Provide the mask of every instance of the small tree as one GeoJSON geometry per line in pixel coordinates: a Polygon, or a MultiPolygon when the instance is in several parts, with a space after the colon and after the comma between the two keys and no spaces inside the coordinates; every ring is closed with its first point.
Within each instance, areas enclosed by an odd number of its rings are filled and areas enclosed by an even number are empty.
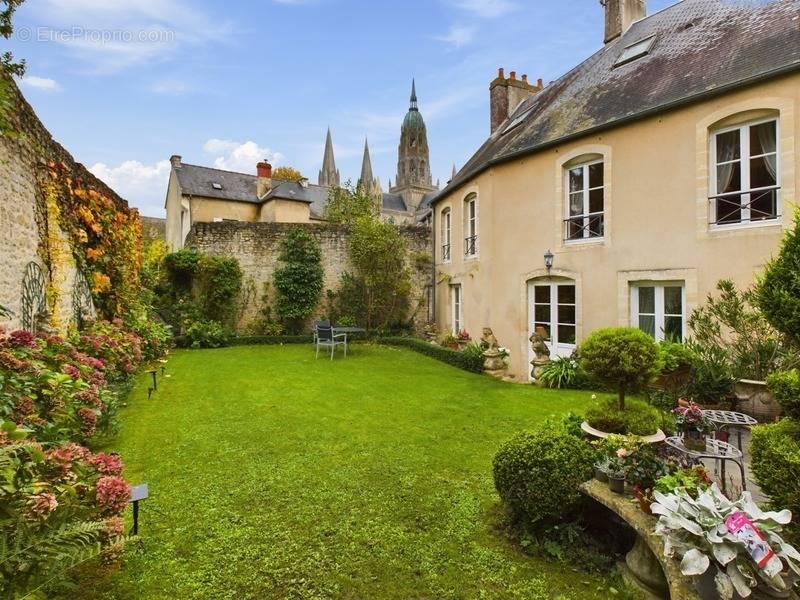
{"type": "Polygon", "coordinates": [[[293,182],[297,182],[305,178],[300,171],[290,166],[279,166],[272,173],[272,179],[276,180],[293,182]]]}
{"type": "Polygon", "coordinates": [[[303,321],[311,315],[318,304],[323,287],[323,269],[321,261],[321,250],[318,241],[305,228],[292,228],[281,243],[279,259],[283,265],[272,275],[276,292],[275,303],[276,314],[284,321],[289,329],[294,332],[299,331],[303,321]]]}
{"type": "Polygon", "coordinates": [[[378,207],[374,199],[366,193],[360,185],[355,188],[348,181],[343,187],[335,186],[330,188],[328,200],[325,209],[325,218],[329,221],[335,223],[353,224],[362,217],[368,216],[377,217],[378,213],[378,207]]]}
{"type": "Polygon", "coordinates": [[[794,228],[786,233],[778,256],[772,259],[767,265],[763,276],[759,279],[756,290],[756,302],[771,325],[786,336],[796,345],[800,345],[800,211],[796,211],[794,228]]]}
{"type": "Polygon", "coordinates": [[[356,317],[368,328],[384,328],[402,321],[408,308],[411,285],[410,272],[406,265],[406,244],[397,227],[390,223],[382,222],[370,216],[362,216],[355,221],[348,242],[348,255],[354,272],[344,274],[341,283],[339,305],[341,314],[356,317]]]}
{"type": "Polygon", "coordinates": [[[579,348],[580,363],[583,369],[594,379],[617,390],[619,399],[619,410],[625,410],[625,394],[639,392],[659,374],[661,367],[659,349],[653,338],[637,328],[601,328],[589,335],[579,348]]]}

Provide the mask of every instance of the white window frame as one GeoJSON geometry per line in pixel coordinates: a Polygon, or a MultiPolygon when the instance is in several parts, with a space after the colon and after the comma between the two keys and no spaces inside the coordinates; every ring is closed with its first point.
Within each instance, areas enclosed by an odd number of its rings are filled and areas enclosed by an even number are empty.
{"type": "Polygon", "coordinates": [[[451,292],[452,330],[453,334],[457,336],[463,328],[463,292],[461,284],[453,284],[451,287],[451,292]]]}
{"type": "Polygon", "coordinates": [[[548,325],[550,329],[550,339],[546,343],[551,352],[551,356],[569,357],[577,347],[578,335],[578,314],[579,308],[578,304],[577,285],[573,279],[537,279],[529,282],[529,335],[535,332],[537,325],[544,324],[548,325]],[[569,286],[574,288],[575,303],[558,302],[558,286],[569,286]],[[562,323],[559,319],[559,306],[572,306],[575,310],[575,323],[562,323]],[[569,326],[574,328],[575,343],[562,342],[559,337],[559,326],[569,326]],[[550,314],[550,323],[540,322],[535,320],[537,306],[549,306],[550,314]],[[535,299],[535,292],[537,287],[548,287],[550,301],[546,303],[538,303],[535,299]]]}
{"type": "MultiPolygon", "coordinates": [[[[709,169],[710,193],[709,206],[711,227],[715,229],[723,229],[764,226],[772,225],[781,218],[780,179],[781,168],[780,159],[780,120],[776,115],[766,118],[749,121],[733,126],[713,130],[710,132],[709,151],[710,162],[709,169]],[[755,221],[750,221],[750,209],[748,205],[751,201],[752,193],[772,189],[773,186],[750,189],[750,160],[764,155],[750,156],[750,128],[761,124],[774,122],[776,131],[776,169],[775,178],[776,182],[774,187],[776,196],[775,217],[768,219],[762,219],[755,221]],[[740,155],[739,159],[741,178],[741,189],[738,193],[741,197],[740,221],[725,223],[718,223],[717,206],[716,198],[719,194],[717,167],[722,163],[717,163],[717,136],[736,130],[739,130],[740,155]]],[[[733,192],[729,195],[735,196],[737,192],[733,192]]]]}
{"type": "Polygon", "coordinates": [[[464,200],[464,253],[466,259],[474,259],[478,257],[479,251],[479,218],[478,213],[479,209],[478,202],[478,197],[476,193],[471,193],[464,200]],[[470,240],[472,240],[472,246],[470,249],[470,240]]]}
{"type": "Polygon", "coordinates": [[[605,157],[564,167],[564,188],[565,192],[564,215],[564,226],[563,237],[566,244],[582,243],[589,241],[600,241],[604,239],[605,235],[606,183],[605,171],[603,175],[603,185],[590,188],[589,183],[589,167],[600,163],[605,170],[605,157]],[[570,172],[578,168],[582,169],[583,186],[582,213],[578,215],[570,215],[571,190],[570,185],[570,172]],[[590,201],[590,191],[603,190],[603,211],[596,213],[589,213],[590,201]],[[603,231],[602,235],[591,235],[589,226],[591,217],[601,215],[603,231]],[[582,237],[570,238],[569,234],[571,221],[583,218],[583,224],[582,237]]]}
{"type": "Polygon", "coordinates": [[[442,263],[450,263],[452,260],[452,211],[449,207],[442,210],[441,215],[441,253],[442,263]]]}
{"type": "Polygon", "coordinates": [[[665,341],[665,317],[681,317],[681,341],[685,341],[687,337],[687,320],[686,287],[685,281],[675,281],[649,281],[631,282],[630,287],[630,322],[632,327],[640,329],[639,318],[642,314],[647,315],[652,313],[639,313],[639,289],[644,288],[654,288],[655,312],[655,342],[665,341]],[[681,287],[681,315],[665,313],[664,289],[668,287],[681,287]]]}

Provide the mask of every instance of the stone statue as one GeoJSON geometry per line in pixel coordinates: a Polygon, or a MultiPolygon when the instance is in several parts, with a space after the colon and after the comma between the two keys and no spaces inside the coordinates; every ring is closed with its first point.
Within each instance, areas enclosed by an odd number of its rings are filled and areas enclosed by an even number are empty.
{"type": "Polygon", "coordinates": [[[531,347],[534,353],[535,357],[531,362],[532,367],[531,376],[537,382],[544,366],[550,362],[550,350],[546,343],[547,336],[546,331],[543,327],[538,326],[530,337],[531,347]]]}
{"type": "Polygon", "coordinates": [[[501,379],[505,376],[507,367],[503,359],[503,355],[499,348],[499,344],[490,327],[484,327],[481,339],[482,345],[486,348],[483,352],[484,362],[484,371],[493,376],[501,379]]]}
{"type": "Polygon", "coordinates": [[[488,327],[484,327],[481,340],[485,346],[487,350],[495,350],[495,351],[499,349],[499,344],[496,338],[493,333],[492,329],[488,327]]]}

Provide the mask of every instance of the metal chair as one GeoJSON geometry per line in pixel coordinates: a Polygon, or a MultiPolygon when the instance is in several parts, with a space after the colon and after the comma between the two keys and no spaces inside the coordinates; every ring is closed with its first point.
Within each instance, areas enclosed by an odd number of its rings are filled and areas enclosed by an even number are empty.
{"type": "Polygon", "coordinates": [[[317,338],[317,327],[331,327],[331,324],[329,320],[318,320],[314,322],[313,337],[313,343],[316,344],[317,338]]]}
{"type": "Polygon", "coordinates": [[[335,334],[333,333],[333,329],[329,326],[327,327],[319,326],[315,328],[316,338],[315,347],[316,345],[316,358],[318,358],[320,347],[331,347],[330,358],[332,361],[333,359],[336,346],[343,346],[344,350],[344,355],[346,358],[347,352],[347,333],[335,334]]]}

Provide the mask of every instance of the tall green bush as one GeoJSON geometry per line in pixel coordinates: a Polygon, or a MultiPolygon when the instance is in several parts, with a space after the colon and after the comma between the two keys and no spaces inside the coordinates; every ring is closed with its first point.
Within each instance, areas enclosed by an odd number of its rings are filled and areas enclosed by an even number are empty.
{"type": "Polygon", "coordinates": [[[800,371],[793,369],[788,371],[779,371],[772,374],[767,378],[767,383],[769,388],[782,408],[786,416],[796,420],[800,420],[800,371]]]}
{"type": "Polygon", "coordinates": [[[533,430],[519,433],[501,446],[493,460],[493,475],[495,486],[501,499],[515,517],[535,527],[550,526],[569,517],[577,507],[581,499],[579,485],[591,477],[595,455],[593,448],[586,442],[570,433],[564,424],[548,422],[533,430]]]}
{"type": "Polygon", "coordinates": [[[406,243],[395,224],[383,222],[369,216],[362,216],[353,223],[348,241],[348,255],[354,271],[343,274],[339,295],[339,312],[353,317],[368,329],[385,329],[399,324],[406,319],[411,288],[410,272],[406,265],[406,243]]]}
{"type": "Polygon", "coordinates": [[[291,333],[296,333],[301,329],[303,321],[312,315],[319,302],[323,287],[323,269],[321,259],[322,255],[319,243],[306,229],[298,227],[290,230],[281,243],[279,258],[281,265],[274,273],[273,280],[276,292],[275,303],[276,314],[283,320],[291,333]]]}
{"type": "MultiPolygon", "coordinates": [[[[774,507],[779,509],[788,508],[796,515],[800,514],[800,423],[790,419],[785,419],[777,423],[754,427],[750,446],[752,457],[751,468],[762,491],[769,496],[774,507]]],[[[795,521],[793,528],[796,537],[799,530],[798,525],[795,521]]]]}
{"type": "Polygon", "coordinates": [[[634,328],[619,327],[600,329],[589,335],[579,348],[580,366],[592,379],[617,391],[618,395],[619,410],[625,410],[625,395],[638,392],[651,383],[661,370],[659,347],[652,338],[641,330],[634,328]]]}
{"type": "Polygon", "coordinates": [[[331,223],[353,224],[359,219],[365,217],[371,217],[375,218],[379,215],[378,206],[374,199],[365,193],[361,186],[354,187],[348,182],[343,186],[334,186],[330,188],[327,202],[324,210],[325,218],[331,223]]]}
{"type": "Polygon", "coordinates": [[[237,303],[242,287],[242,272],[238,260],[232,257],[202,255],[198,263],[197,276],[199,299],[206,319],[218,321],[222,323],[231,323],[236,313],[237,303]]]}
{"type": "Polygon", "coordinates": [[[796,211],[794,219],[794,228],[785,234],[779,254],[768,263],[762,276],[759,280],[756,289],[756,301],[767,319],[773,327],[791,339],[795,344],[800,345],[800,211],[796,211]]]}

